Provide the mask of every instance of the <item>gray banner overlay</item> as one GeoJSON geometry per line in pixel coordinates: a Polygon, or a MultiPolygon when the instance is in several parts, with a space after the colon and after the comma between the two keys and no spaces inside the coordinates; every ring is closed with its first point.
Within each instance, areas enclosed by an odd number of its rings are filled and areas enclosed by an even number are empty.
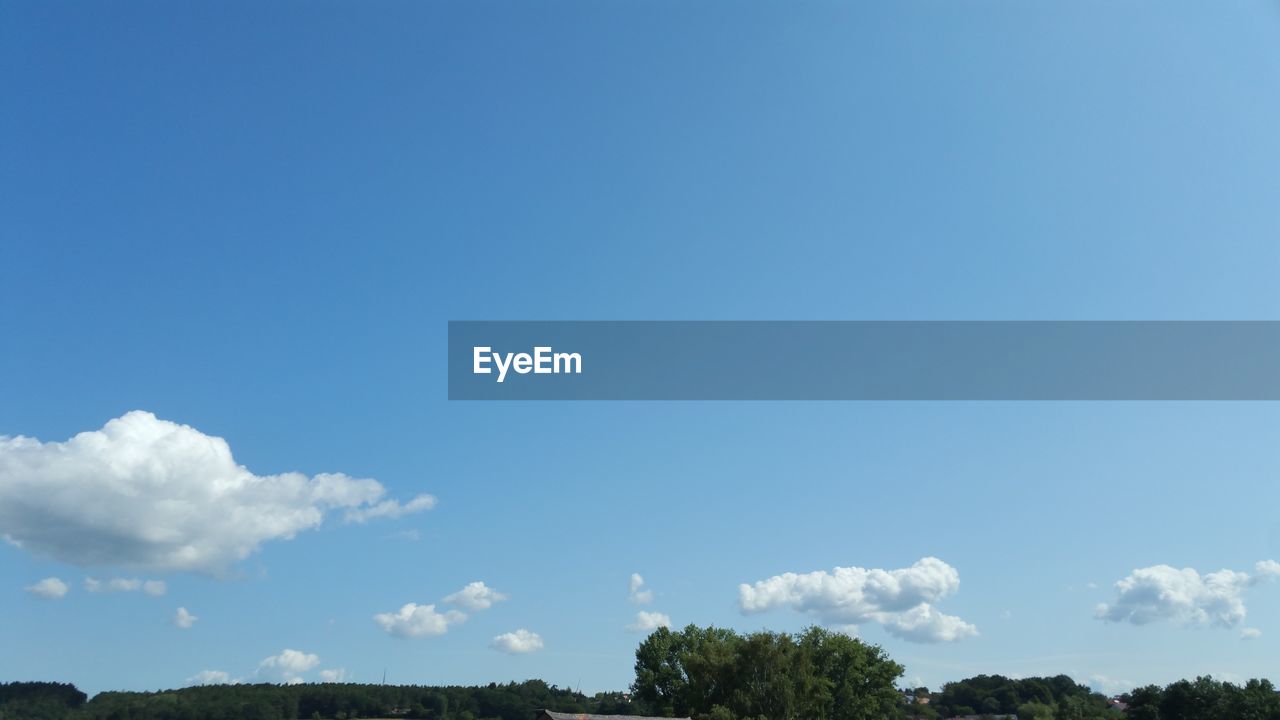
{"type": "Polygon", "coordinates": [[[455,321],[449,323],[448,389],[452,400],[1280,400],[1280,321],[1169,322],[1135,321],[455,321]]]}

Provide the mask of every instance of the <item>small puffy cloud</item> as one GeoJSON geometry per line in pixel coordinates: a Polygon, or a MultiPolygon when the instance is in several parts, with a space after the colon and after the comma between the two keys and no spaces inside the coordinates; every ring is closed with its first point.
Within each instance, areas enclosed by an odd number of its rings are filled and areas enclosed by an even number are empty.
{"type": "Polygon", "coordinates": [[[1088,685],[1095,691],[1109,696],[1116,695],[1126,692],[1134,688],[1134,683],[1129,680],[1123,679],[1112,678],[1108,676],[1099,674],[1094,674],[1089,677],[1088,685]]]}
{"type": "Polygon", "coordinates": [[[154,597],[163,596],[167,591],[167,586],[164,581],[156,580],[142,580],[135,578],[113,578],[103,581],[89,576],[84,582],[86,590],[93,593],[141,592],[154,597]]]}
{"type": "Polygon", "coordinates": [[[60,579],[56,577],[48,577],[24,588],[26,592],[38,597],[46,599],[59,599],[65,596],[69,590],[68,585],[60,579]]]}
{"type": "Polygon", "coordinates": [[[543,639],[536,633],[522,628],[515,631],[502,634],[494,637],[491,644],[493,648],[509,654],[524,654],[534,652],[543,648],[543,639]]]}
{"type": "Polygon", "coordinates": [[[442,602],[460,607],[471,612],[476,612],[487,609],[495,603],[506,600],[508,596],[488,587],[481,580],[470,583],[460,590],[445,597],[442,602]]]}
{"type": "Polygon", "coordinates": [[[634,632],[648,633],[661,627],[671,627],[671,621],[668,615],[659,612],[641,611],[636,614],[635,621],[627,628],[634,632]]]}
{"type": "Polygon", "coordinates": [[[629,586],[629,597],[631,601],[637,604],[650,604],[653,600],[653,594],[652,590],[644,589],[645,582],[642,576],[637,573],[632,573],[630,577],[629,586]]]}
{"type": "Polygon", "coordinates": [[[190,629],[199,618],[192,614],[184,607],[178,607],[171,619],[171,623],[176,627],[183,629],[190,629]]]}
{"type": "Polygon", "coordinates": [[[187,685],[205,685],[226,684],[233,683],[230,674],[224,671],[214,670],[203,670],[187,680],[187,685]]]}
{"type": "Polygon", "coordinates": [[[919,643],[954,642],[976,635],[976,628],[958,617],[944,614],[928,603],[922,603],[904,611],[884,614],[878,619],[891,634],[906,640],[919,643]]]}
{"type": "Polygon", "coordinates": [[[465,614],[455,610],[451,610],[443,613],[438,612],[434,604],[420,605],[411,602],[402,606],[399,611],[392,613],[380,613],[373,616],[374,621],[387,633],[397,637],[412,638],[445,634],[450,626],[463,622],[468,618],[465,614]]]}
{"type": "Polygon", "coordinates": [[[1242,629],[1240,635],[1241,639],[1248,640],[1256,639],[1262,636],[1262,632],[1259,628],[1247,627],[1242,629]]]}
{"type": "Polygon", "coordinates": [[[787,573],[756,582],[739,586],[739,605],[743,613],[756,613],[782,607],[789,607],[831,626],[854,625],[870,622],[881,624],[891,634],[910,641],[928,643],[957,641],[977,634],[976,627],[957,617],[940,613],[933,604],[955,593],[959,587],[959,575],[955,568],[936,558],[926,557],[907,568],[891,570],[838,567],[831,572],[787,573]]]}
{"type": "Polygon", "coordinates": [[[318,674],[321,681],[328,683],[340,683],[345,681],[346,677],[346,670],[343,668],[320,670],[318,674]]]}
{"type": "Polygon", "coordinates": [[[1098,619],[1142,625],[1161,620],[1169,620],[1182,625],[1234,628],[1244,621],[1247,611],[1244,600],[1244,592],[1263,580],[1280,574],[1280,565],[1272,561],[1262,561],[1255,566],[1257,575],[1226,569],[1202,575],[1193,568],[1176,568],[1163,564],[1134,570],[1130,575],[1115,583],[1118,595],[1112,603],[1098,605],[1095,614],[1098,619]]]}
{"type": "Polygon", "coordinates": [[[386,498],[385,488],[375,480],[354,478],[341,474],[319,474],[311,477],[295,472],[258,476],[236,462],[226,440],[135,410],[63,442],[43,442],[33,438],[0,436],[0,536],[16,546],[65,562],[85,566],[106,565],[165,571],[194,571],[216,575],[259,549],[266,542],[291,539],[301,532],[317,528],[330,513],[343,512],[347,523],[399,516],[432,508],[436,499],[422,494],[404,503],[386,498]]]}
{"type": "Polygon", "coordinates": [[[321,659],[316,655],[292,649],[285,649],[279,654],[265,658],[259,664],[257,672],[260,677],[277,678],[288,684],[295,684],[302,681],[301,675],[317,666],[321,659]]]}

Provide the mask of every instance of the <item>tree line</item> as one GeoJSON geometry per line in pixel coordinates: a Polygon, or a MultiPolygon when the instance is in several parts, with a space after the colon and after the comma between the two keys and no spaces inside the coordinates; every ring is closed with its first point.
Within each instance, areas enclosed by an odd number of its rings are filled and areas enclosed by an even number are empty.
{"type": "Polygon", "coordinates": [[[996,717],[1015,715],[1021,720],[1097,720],[1120,717],[1120,713],[1111,707],[1107,698],[1065,675],[1013,679],[998,675],[981,675],[944,685],[940,692],[930,695],[926,688],[920,688],[912,694],[930,698],[928,705],[915,711],[913,717],[928,718],[981,715],[996,717]]]}
{"type": "Polygon", "coordinates": [[[1251,680],[1241,686],[1207,677],[1136,689],[1120,698],[1128,707],[1123,713],[1101,695],[1065,676],[1011,679],[1000,675],[983,675],[947,684],[937,691],[897,687],[904,670],[879,647],[816,626],[795,634],[766,632],[741,634],[726,628],[689,626],[681,630],[658,629],[642,641],[635,654],[635,678],[629,695],[618,692],[587,695],[538,680],[473,687],[336,683],[287,685],[247,684],[200,686],[153,692],[102,692],[90,699],[72,684],[49,682],[0,683],[0,720],[361,720],[384,717],[411,720],[532,720],[538,710],[611,715],[644,715],[712,720],[933,720],[958,716],[1003,717],[1015,715],[1021,720],[1280,720],[1280,696],[1269,680],[1251,680]]]}
{"type": "Polygon", "coordinates": [[[1252,679],[1241,685],[1216,680],[1211,677],[1199,677],[1194,680],[1180,680],[1162,688],[1154,685],[1139,688],[1123,697],[1129,706],[1125,717],[1137,720],[1280,720],[1280,696],[1271,681],[1264,679],[1252,679]]]}
{"type": "Polygon", "coordinates": [[[0,720],[360,720],[370,718],[404,718],[408,720],[531,720],[538,709],[577,713],[626,714],[629,707],[622,693],[601,693],[591,696],[536,680],[471,687],[336,683],[284,685],[268,684],[208,685],[153,692],[102,692],[89,700],[71,685],[51,683],[11,683],[0,686],[0,720]]]}

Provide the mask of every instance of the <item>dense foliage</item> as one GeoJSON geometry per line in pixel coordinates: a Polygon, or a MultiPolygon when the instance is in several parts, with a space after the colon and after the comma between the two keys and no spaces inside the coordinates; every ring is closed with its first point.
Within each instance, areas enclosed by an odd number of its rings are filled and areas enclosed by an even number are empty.
{"type": "Polygon", "coordinates": [[[85,694],[69,683],[40,682],[16,682],[14,683],[0,683],[0,720],[56,720],[83,706],[87,699],[85,694]]]}
{"type": "Polygon", "coordinates": [[[701,720],[769,719],[774,720],[867,720],[896,716],[903,706],[894,683],[904,670],[879,648],[842,634],[815,627],[795,635],[761,632],[743,636],[724,628],[689,626],[679,632],[661,628],[644,640],[636,652],[634,698],[646,713],[667,716],[692,716],[701,720]]]}
{"type": "Polygon", "coordinates": [[[592,697],[533,680],[522,683],[476,687],[442,687],[351,684],[310,684],[290,685],[250,684],[203,686],[159,692],[103,692],[85,704],[83,695],[72,686],[47,683],[16,683],[5,686],[17,701],[0,702],[0,720],[274,720],[315,719],[356,720],[362,718],[393,717],[420,720],[531,720],[538,709],[625,715],[631,709],[621,693],[602,693],[592,697]],[[65,692],[65,687],[78,694],[79,702],[65,692]]]}
{"type": "Polygon", "coordinates": [[[1250,680],[1242,686],[1215,680],[1210,677],[1199,677],[1193,681],[1181,680],[1162,688],[1153,685],[1134,690],[1123,699],[1130,705],[1125,717],[1137,720],[1280,720],[1280,697],[1270,680],[1250,680]]]}
{"type": "Polygon", "coordinates": [[[1118,713],[1111,709],[1106,698],[1064,675],[1013,679],[998,675],[981,675],[964,680],[946,684],[940,692],[932,696],[928,709],[915,714],[921,717],[943,717],[973,715],[1017,715],[1020,720],[1088,720],[1098,718],[1118,718],[1118,713]]]}

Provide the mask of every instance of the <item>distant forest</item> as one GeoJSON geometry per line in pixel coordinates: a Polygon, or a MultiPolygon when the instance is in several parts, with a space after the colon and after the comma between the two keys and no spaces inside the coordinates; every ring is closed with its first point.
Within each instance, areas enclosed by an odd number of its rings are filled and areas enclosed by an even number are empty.
{"type": "Polygon", "coordinates": [[[0,683],[0,720],[367,720],[375,718],[403,718],[411,720],[532,720],[538,710],[615,715],[646,715],[714,720],[923,720],[961,716],[994,718],[1016,716],[1022,720],[1280,720],[1280,695],[1268,680],[1253,680],[1241,685],[1203,678],[1140,688],[1121,697],[1119,706],[1066,676],[1014,679],[989,674],[947,684],[938,690],[897,687],[904,670],[878,647],[817,627],[795,634],[761,632],[743,635],[724,628],[690,626],[682,630],[658,629],[642,642],[636,653],[635,678],[630,693],[612,692],[589,696],[537,680],[474,687],[354,684],[247,684],[209,685],[155,692],[102,692],[90,699],[72,684],[52,682],[0,683]]]}

